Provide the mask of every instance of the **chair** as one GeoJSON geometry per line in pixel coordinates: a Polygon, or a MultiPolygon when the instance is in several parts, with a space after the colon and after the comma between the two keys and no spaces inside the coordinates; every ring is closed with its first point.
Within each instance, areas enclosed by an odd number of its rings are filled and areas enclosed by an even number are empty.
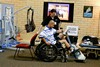
{"type": "Polygon", "coordinates": [[[16,52],[15,50],[14,58],[19,55],[20,48],[29,49],[30,53],[33,59],[33,55],[31,50],[35,51],[34,50],[33,47],[35,44],[35,40],[38,34],[37,33],[31,38],[30,43],[31,44],[25,44],[23,43],[16,45],[16,52]]]}

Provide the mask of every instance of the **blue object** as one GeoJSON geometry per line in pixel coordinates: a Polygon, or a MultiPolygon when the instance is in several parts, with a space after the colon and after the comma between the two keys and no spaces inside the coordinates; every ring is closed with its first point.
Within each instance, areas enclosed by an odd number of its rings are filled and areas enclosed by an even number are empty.
{"type": "Polygon", "coordinates": [[[81,47],[85,47],[96,48],[100,48],[100,46],[88,45],[80,45],[81,47]]]}
{"type": "Polygon", "coordinates": [[[12,47],[14,45],[20,44],[20,42],[14,41],[12,42],[11,42],[7,44],[2,44],[1,48],[2,47],[3,48],[12,47]]]}
{"type": "Polygon", "coordinates": [[[0,33],[2,33],[2,29],[0,27],[0,33]]]}
{"type": "Polygon", "coordinates": [[[7,44],[1,44],[3,45],[0,47],[5,48],[7,47],[7,44]]]}
{"type": "Polygon", "coordinates": [[[92,18],[92,13],[84,13],[84,17],[91,18],[92,18]]]}

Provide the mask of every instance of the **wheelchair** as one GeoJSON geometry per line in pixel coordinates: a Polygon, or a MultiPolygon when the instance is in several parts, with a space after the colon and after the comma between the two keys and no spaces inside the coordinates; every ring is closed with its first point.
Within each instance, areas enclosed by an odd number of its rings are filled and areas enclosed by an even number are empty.
{"type": "Polygon", "coordinates": [[[62,44],[60,43],[58,43],[54,45],[46,45],[45,43],[41,43],[36,47],[35,54],[37,57],[39,59],[46,62],[51,62],[55,60],[56,60],[57,56],[60,56],[61,58],[61,62],[66,62],[66,56],[65,52],[66,54],[66,49],[62,47],[62,44]]]}

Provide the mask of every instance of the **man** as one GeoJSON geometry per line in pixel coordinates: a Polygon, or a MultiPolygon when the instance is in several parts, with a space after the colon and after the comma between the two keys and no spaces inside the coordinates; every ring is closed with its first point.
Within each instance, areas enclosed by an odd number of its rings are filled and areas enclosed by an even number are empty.
{"type": "MultiPolygon", "coordinates": [[[[46,26],[49,22],[50,20],[54,20],[55,22],[55,24],[53,28],[57,30],[61,29],[60,28],[61,23],[59,17],[58,19],[57,13],[55,9],[51,9],[50,14],[49,12],[49,16],[47,16],[47,18],[43,20],[42,24],[41,22],[42,26],[46,26]]],[[[57,33],[53,35],[55,36],[54,37],[56,38],[59,34],[57,33]]]]}
{"type": "Polygon", "coordinates": [[[66,40],[61,38],[60,40],[60,38],[56,39],[55,40],[54,34],[57,33],[62,33],[62,30],[57,30],[53,28],[55,24],[56,23],[52,20],[50,20],[47,26],[45,26],[44,30],[41,32],[39,36],[42,40],[42,41],[48,45],[54,45],[59,42],[62,43],[64,43],[66,46],[68,50],[70,50],[70,46],[66,40]]]}
{"type": "Polygon", "coordinates": [[[50,20],[54,20],[55,22],[55,24],[54,29],[58,30],[59,28],[60,23],[60,19],[59,19],[57,15],[56,17],[56,10],[54,9],[53,8],[50,12],[49,16],[47,16],[47,18],[43,20],[44,21],[40,24],[43,26],[49,25],[48,24],[50,20]]]}

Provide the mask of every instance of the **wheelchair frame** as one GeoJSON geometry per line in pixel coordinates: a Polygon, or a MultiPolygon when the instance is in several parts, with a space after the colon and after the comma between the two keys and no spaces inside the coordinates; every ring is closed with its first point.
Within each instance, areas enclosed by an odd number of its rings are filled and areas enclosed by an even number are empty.
{"type": "Polygon", "coordinates": [[[56,60],[57,56],[61,56],[61,60],[62,62],[66,62],[66,56],[65,52],[66,52],[65,48],[61,47],[62,48],[59,48],[55,45],[47,45],[44,43],[45,44],[41,43],[37,46],[37,47],[35,51],[35,54],[37,57],[39,59],[46,62],[51,62],[55,60],[56,60]]]}

